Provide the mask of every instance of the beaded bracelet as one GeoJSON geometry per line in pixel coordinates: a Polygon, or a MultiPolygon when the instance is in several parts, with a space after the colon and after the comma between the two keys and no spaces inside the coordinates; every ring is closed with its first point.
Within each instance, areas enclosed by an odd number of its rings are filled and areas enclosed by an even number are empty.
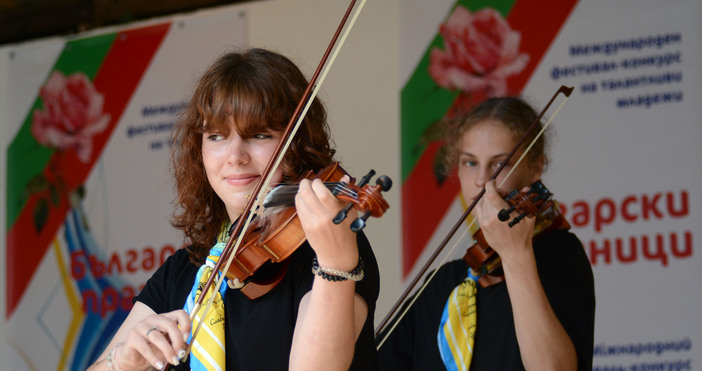
{"type": "Polygon", "coordinates": [[[335,282],[339,282],[347,280],[351,280],[357,282],[363,279],[364,275],[364,270],[363,272],[364,265],[363,261],[359,256],[359,262],[357,266],[354,270],[350,272],[346,272],[332,268],[324,267],[320,267],[316,257],[314,257],[312,267],[312,273],[321,277],[324,279],[335,282]]]}
{"type": "Polygon", "coordinates": [[[114,359],[115,352],[118,346],[122,345],[124,343],[117,343],[110,351],[107,355],[107,364],[108,370],[113,371],[122,371],[117,364],[115,357],[114,359]]]}

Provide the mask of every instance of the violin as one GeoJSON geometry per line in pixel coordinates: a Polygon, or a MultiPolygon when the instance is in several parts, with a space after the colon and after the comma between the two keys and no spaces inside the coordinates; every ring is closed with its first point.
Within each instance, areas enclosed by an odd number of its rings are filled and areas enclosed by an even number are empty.
{"type": "MultiPolygon", "coordinates": [[[[526,217],[536,217],[533,240],[537,239],[548,232],[556,230],[570,230],[570,225],[563,215],[559,212],[558,202],[552,199],[552,194],[540,180],[533,183],[528,190],[521,192],[515,190],[509,193],[504,199],[510,205],[508,209],[502,209],[498,214],[498,219],[504,222],[508,222],[510,227],[514,226],[526,217]],[[510,213],[517,213],[517,216],[510,221],[510,213]]],[[[488,287],[503,281],[504,277],[500,257],[486,242],[481,229],[479,229],[473,234],[474,244],[468,248],[462,259],[466,262],[476,275],[479,275],[478,283],[483,287],[488,287]]]]}
{"type": "Polygon", "coordinates": [[[388,191],[392,185],[391,178],[381,175],[373,186],[367,184],[375,173],[373,169],[356,184],[353,177],[347,185],[339,181],[346,173],[336,161],[316,174],[310,171],[292,184],[282,184],[270,191],[265,198],[263,205],[265,210],[259,214],[242,238],[241,246],[236,253],[226,275],[248,298],[252,300],[264,295],[274,288],[283,278],[287,270],[290,255],[305,242],[306,237],[294,207],[294,197],[297,192],[299,180],[304,179],[321,179],[337,198],[348,203],[333,220],[336,225],[344,220],[352,208],[363,214],[352,222],[351,229],[356,233],[365,227],[365,222],[370,216],[379,217],[390,207],[380,192],[388,191]]]}

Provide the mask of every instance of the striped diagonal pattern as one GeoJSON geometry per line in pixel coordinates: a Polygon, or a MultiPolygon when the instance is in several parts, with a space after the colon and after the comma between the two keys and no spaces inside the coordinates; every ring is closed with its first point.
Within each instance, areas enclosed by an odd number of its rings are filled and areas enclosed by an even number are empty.
{"type": "Polygon", "coordinates": [[[439,349],[442,360],[449,371],[458,370],[468,370],[472,359],[473,350],[477,320],[477,309],[476,305],[477,289],[476,283],[479,278],[469,269],[467,278],[451,292],[444,309],[437,337],[439,349]]]}
{"type": "MultiPolygon", "coordinates": [[[[193,371],[226,371],[225,360],[225,343],[224,339],[225,325],[224,297],[227,287],[226,283],[220,286],[219,291],[215,292],[213,284],[206,292],[198,311],[194,318],[192,328],[196,329],[202,321],[202,326],[196,337],[189,339],[192,345],[191,349],[190,366],[193,371]],[[203,314],[212,295],[216,295],[209,311],[203,314]]],[[[193,310],[194,304],[203,293],[204,285],[213,273],[213,269],[222,253],[225,243],[221,240],[211,250],[206,262],[199,270],[184,309],[190,314],[193,310]]],[[[221,271],[216,273],[221,276],[221,271]]]]}

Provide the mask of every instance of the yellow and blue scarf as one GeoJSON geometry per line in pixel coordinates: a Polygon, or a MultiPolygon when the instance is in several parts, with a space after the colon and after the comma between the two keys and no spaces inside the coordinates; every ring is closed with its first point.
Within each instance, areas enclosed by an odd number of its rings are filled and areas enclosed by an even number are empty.
{"type": "MultiPolygon", "coordinates": [[[[225,342],[224,337],[225,327],[224,295],[228,286],[224,281],[218,291],[214,293],[214,285],[211,285],[204,298],[192,325],[193,332],[202,320],[203,324],[196,338],[193,340],[192,331],[188,341],[191,345],[190,367],[194,371],[226,371],[225,360],[225,342]],[[203,320],[203,314],[213,292],[216,296],[209,311],[203,320]]],[[[216,243],[211,249],[205,263],[198,270],[193,286],[183,309],[190,314],[207,281],[212,274],[215,266],[222,253],[229,236],[229,224],[227,224],[219,235],[216,243]]],[[[216,279],[220,278],[222,272],[217,272],[216,279]]]]}

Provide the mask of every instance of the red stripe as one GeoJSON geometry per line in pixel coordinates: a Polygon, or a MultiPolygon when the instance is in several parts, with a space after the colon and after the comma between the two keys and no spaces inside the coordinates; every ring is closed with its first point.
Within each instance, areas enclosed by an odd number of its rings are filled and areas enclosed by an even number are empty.
{"type": "Polygon", "coordinates": [[[403,274],[406,275],[412,268],[431,236],[460,189],[457,176],[450,176],[440,185],[433,174],[434,157],[442,144],[438,142],[434,142],[429,145],[404,183],[402,192],[403,204],[403,245],[404,249],[403,260],[403,274]]]}
{"type": "MultiPolygon", "coordinates": [[[[535,1],[527,0],[517,0],[506,19],[512,28],[521,33],[521,49],[530,55],[530,59],[524,71],[521,73],[508,78],[508,94],[519,94],[541,61],[547,50],[553,42],[578,0],[555,0],[547,2],[541,2],[537,5],[535,1]]],[[[547,95],[552,92],[543,92],[547,95]]]]}
{"type": "MultiPolygon", "coordinates": [[[[432,174],[432,163],[439,144],[432,144],[423,154],[403,185],[403,277],[408,274],[425,248],[435,248],[439,246],[426,246],[459,191],[459,184],[455,177],[443,187],[437,187],[432,174]]],[[[578,0],[552,0],[547,5],[530,0],[520,0],[515,3],[506,19],[513,29],[522,34],[520,50],[529,54],[530,58],[529,62],[523,71],[507,80],[509,95],[519,95],[558,33],[578,0]]]]}
{"type": "MultiPolygon", "coordinates": [[[[104,111],[112,117],[107,129],[93,137],[93,149],[89,163],[82,163],[77,157],[75,151],[65,151],[60,155],[56,154],[49,162],[44,172],[45,176],[50,177],[49,167],[53,165],[62,170],[62,176],[69,190],[73,191],[85,181],[126,108],[127,104],[170,26],[170,23],[125,31],[118,34],[94,80],[95,89],[104,95],[104,111]]],[[[34,208],[40,198],[36,195],[31,197],[8,233],[7,242],[7,309],[6,318],[10,317],[24,293],[39,264],[43,258],[58,230],[62,224],[69,209],[68,201],[64,194],[58,206],[51,205],[47,221],[40,234],[35,230],[33,219],[34,208]]]]}

